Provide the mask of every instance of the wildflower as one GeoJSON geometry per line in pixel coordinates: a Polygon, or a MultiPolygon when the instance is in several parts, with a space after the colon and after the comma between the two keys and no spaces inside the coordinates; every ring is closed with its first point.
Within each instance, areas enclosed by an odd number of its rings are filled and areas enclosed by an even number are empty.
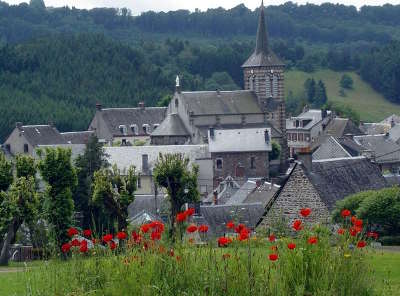
{"type": "Polygon", "coordinates": [[[176,256],[176,260],[179,262],[181,259],[181,257],[180,256],[176,256]]]}
{"type": "Polygon", "coordinates": [[[149,224],[145,224],[141,226],[140,229],[143,233],[147,233],[150,229],[150,225],[149,224]]]}
{"type": "Polygon", "coordinates": [[[301,216],[306,217],[310,215],[311,213],[311,209],[309,208],[302,208],[300,211],[301,216]]]}
{"type": "Polygon", "coordinates": [[[311,244],[316,244],[318,242],[318,238],[314,236],[315,237],[310,237],[307,242],[309,243],[307,244],[313,245],[311,244]]]}
{"type": "Polygon", "coordinates": [[[230,229],[234,229],[235,227],[235,225],[233,221],[229,221],[226,225],[227,228],[230,229]]]}
{"type": "Polygon", "coordinates": [[[69,252],[71,248],[71,244],[67,243],[66,243],[62,245],[61,249],[63,253],[67,253],[69,252]]]}
{"type": "Polygon", "coordinates": [[[341,212],[341,216],[344,218],[350,216],[351,214],[350,210],[346,209],[343,209],[341,212]]]}
{"type": "Polygon", "coordinates": [[[169,254],[171,257],[174,257],[174,250],[172,249],[170,249],[169,254]]]}
{"type": "Polygon", "coordinates": [[[272,261],[276,261],[278,258],[278,254],[274,253],[269,255],[269,260],[272,261]]]}
{"type": "Polygon", "coordinates": [[[124,232],[118,232],[117,234],[117,238],[120,240],[125,240],[127,238],[127,234],[124,232]]]}
{"type": "Polygon", "coordinates": [[[240,224],[235,228],[235,232],[238,233],[240,233],[242,230],[246,228],[244,224],[240,224]]]}
{"type": "Polygon", "coordinates": [[[351,219],[351,223],[354,225],[357,219],[357,217],[356,216],[352,216],[351,219]]]}
{"type": "Polygon", "coordinates": [[[86,238],[90,238],[92,235],[92,231],[89,229],[83,231],[83,236],[88,237],[86,238]]]}
{"type": "Polygon", "coordinates": [[[356,236],[360,231],[360,229],[356,227],[351,227],[349,230],[350,235],[352,236],[356,236]]]}
{"type": "Polygon", "coordinates": [[[138,244],[140,243],[141,239],[141,235],[137,233],[134,231],[132,231],[132,237],[135,243],[138,244]]]}
{"type": "Polygon", "coordinates": [[[288,245],[287,245],[290,250],[292,250],[296,248],[296,244],[292,243],[288,243],[288,245]]]}
{"type": "Polygon", "coordinates": [[[193,224],[187,227],[187,232],[189,233],[193,233],[197,231],[197,226],[193,224]]]}
{"type": "Polygon", "coordinates": [[[228,253],[224,254],[222,256],[223,259],[228,259],[232,256],[228,253]]]}
{"type": "Polygon", "coordinates": [[[77,239],[75,239],[71,241],[71,245],[74,247],[79,247],[80,245],[80,241],[77,239]]]}
{"type": "Polygon", "coordinates": [[[363,220],[359,219],[356,219],[354,223],[354,225],[358,227],[362,227],[363,225],[363,220]]]}
{"type": "Polygon", "coordinates": [[[81,243],[80,248],[80,252],[82,253],[86,253],[88,250],[88,244],[86,240],[83,240],[81,243]]]}
{"type": "Polygon", "coordinates": [[[377,240],[379,236],[378,233],[374,232],[367,232],[367,237],[371,238],[375,238],[373,239],[377,240]]]}
{"type": "Polygon", "coordinates": [[[154,221],[150,223],[149,226],[151,228],[154,230],[155,230],[161,233],[164,231],[165,227],[163,223],[159,221],[154,221]]]}
{"type": "Polygon", "coordinates": [[[276,246],[272,246],[269,248],[273,251],[277,251],[278,247],[276,246]]]}
{"type": "Polygon", "coordinates": [[[109,243],[109,246],[111,250],[112,250],[116,249],[117,245],[112,239],[109,243]]]}
{"type": "Polygon", "coordinates": [[[343,235],[345,233],[345,229],[341,228],[340,227],[337,231],[337,232],[339,235],[343,235]]]}
{"type": "Polygon", "coordinates": [[[232,241],[233,240],[227,237],[220,237],[218,240],[218,245],[221,247],[229,245],[232,241]]]}
{"type": "Polygon", "coordinates": [[[271,234],[269,237],[269,241],[271,242],[275,242],[276,238],[274,234],[271,234]]]}
{"type": "Polygon", "coordinates": [[[158,240],[162,239],[161,238],[161,233],[157,231],[153,231],[151,234],[151,238],[153,241],[158,240]]]}
{"type": "Polygon", "coordinates": [[[95,238],[94,239],[93,237],[92,242],[94,245],[99,242],[99,240],[95,238]]]}
{"type": "Polygon", "coordinates": [[[72,227],[68,229],[68,236],[71,237],[72,237],[79,234],[79,233],[77,229],[73,227],[72,227]]]}
{"type": "Polygon", "coordinates": [[[195,209],[193,208],[189,208],[184,212],[188,217],[193,215],[195,213],[195,209]]]}
{"type": "Polygon", "coordinates": [[[186,213],[184,212],[182,213],[178,213],[176,216],[176,218],[177,222],[181,223],[185,221],[186,221],[187,217],[186,213]]]}
{"type": "Polygon", "coordinates": [[[102,239],[105,243],[106,243],[110,242],[113,238],[113,235],[111,234],[106,234],[108,235],[104,235],[102,239]]]}
{"type": "Polygon", "coordinates": [[[250,232],[247,228],[243,228],[239,234],[238,239],[241,241],[247,240],[249,237],[250,232]]]}
{"type": "Polygon", "coordinates": [[[292,226],[294,230],[298,231],[302,229],[303,228],[302,221],[300,220],[296,220],[294,221],[292,226]]]}
{"type": "Polygon", "coordinates": [[[198,229],[198,230],[200,233],[204,233],[208,232],[209,227],[206,225],[200,225],[198,229]]]}
{"type": "Polygon", "coordinates": [[[188,244],[193,244],[194,243],[194,239],[193,238],[189,238],[188,242],[190,243],[188,244]]]}
{"type": "Polygon", "coordinates": [[[359,241],[357,244],[357,248],[363,248],[367,245],[365,241],[359,241]]]}
{"type": "Polygon", "coordinates": [[[347,258],[351,257],[351,254],[347,253],[346,254],[345,252],[344,257],[347,258]]]}

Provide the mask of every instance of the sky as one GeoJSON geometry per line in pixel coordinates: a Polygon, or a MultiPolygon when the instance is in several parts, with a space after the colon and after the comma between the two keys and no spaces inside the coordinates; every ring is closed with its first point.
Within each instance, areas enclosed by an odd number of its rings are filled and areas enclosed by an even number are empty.
{"type": "MultiPolygon", "coordinates": [[[[126,7],[132,10],[132,14],[136,15],[142,12],[151,10],[156,11],[166,11],[182,9],[188,9],[192,11],[198,8],[201,10],[205,10],[209,8],[223,7],[227,9],[231,8],[239,4],[244,3],[249,9],[254,9],[260,5],[261,0],[44,0],[46,5],[55,7],[66,6],[89,9],[96,7],[117,7],[119,8],[126,7]]],[[[400,4],[400,0],[338,0],[301,0],[299,1],[292,1],[300,4],[304,4],[308,2],[318,4],[326,2],[337,2],[348,5],[353,5],[357,7],[360,7],[364,5],[382,5],[386,3],[396,4],[400,4]]],[[[274,5],[281,4],[290,0],[266,0],[264,5],[274,5]]],[[[29,2],[29,0],[4,0],[10,4],[17,4],[23,2],[29,2]]]]}

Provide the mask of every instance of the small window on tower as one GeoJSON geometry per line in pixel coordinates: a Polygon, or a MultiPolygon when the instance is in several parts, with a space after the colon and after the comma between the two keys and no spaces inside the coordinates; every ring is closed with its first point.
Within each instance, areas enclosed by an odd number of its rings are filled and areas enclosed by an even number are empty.
{"type": "Polygon", "coordinates": [[[255,89],[255,76],[251,76],[249,79],[249,82],[250,90],[254,91],[255,89]]]}
{"type": "Polygon", "coordinates": [[[272,91],[273,97],[278,97],[278,76],[276,75],[274,75],[272,81],[272,91]]]}
{"type": "Polygon", "coordinates": [[[266,75],[266,97],[268,98],[272,97],[271,86],[271,79],[269,75],[266,75]]]}
{"type": "Polygon", "coordinates": [[[218,170],[222,170],[223,166],[223,160],[221,158],[217,158],[219,159],[216,159],[216,169],[218,170]]]}

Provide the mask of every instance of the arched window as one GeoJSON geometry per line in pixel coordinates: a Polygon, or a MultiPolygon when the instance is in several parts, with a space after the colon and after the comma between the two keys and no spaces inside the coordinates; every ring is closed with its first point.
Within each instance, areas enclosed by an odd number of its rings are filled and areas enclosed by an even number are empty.
{"type": "Polygon", "coordinates": [[[255,76],[251,76],[249,79],[249,82],[250,90],[253,91],[255,90],[255,76]]]}
{"type": "Polygon", "coordinates": [[[278,97],[279,91],[278,86],[279,88],[278,81],[278,77],[275,73],[273,76],[272,83],[272,91],[273,97],[278,97]]]}
{"type": "Polygon", "coordinates": [[[268,75],[266,75],[266,97],[268,98],[272,97],[272,93],[271,86],[272,86],[271,81],[271,77],[268,75]]]}

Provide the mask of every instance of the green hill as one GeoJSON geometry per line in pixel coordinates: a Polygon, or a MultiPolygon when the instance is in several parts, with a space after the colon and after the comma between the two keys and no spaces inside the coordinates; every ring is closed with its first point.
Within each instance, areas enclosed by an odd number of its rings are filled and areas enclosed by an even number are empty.
{"type": "Polygon", "coordinates": [[[330,70],[321,70],[311,73],[294,70],[286,72],[285,81],[286,81],[285,90],[287,95],[291,90],[296,97],[304,91],[303,84],[307,78],[313,78],[317,80],[322,80],[325,84],[327,88],[328,98],[329,101],[346,104],[356,111],[359,114],[362,121],[371,122],[377,122],[392,114],[400,114],[400,105],[394,104],[385,99],[382,95],[378,93],[367,83],[363,81],[359,75],[354,72],[337,72],[330,70]],[[354,82],[353,90],[345,90],[346,97],[339,96],[340,87],[339,82],[344,73],[350,74],[354,82]]]}

